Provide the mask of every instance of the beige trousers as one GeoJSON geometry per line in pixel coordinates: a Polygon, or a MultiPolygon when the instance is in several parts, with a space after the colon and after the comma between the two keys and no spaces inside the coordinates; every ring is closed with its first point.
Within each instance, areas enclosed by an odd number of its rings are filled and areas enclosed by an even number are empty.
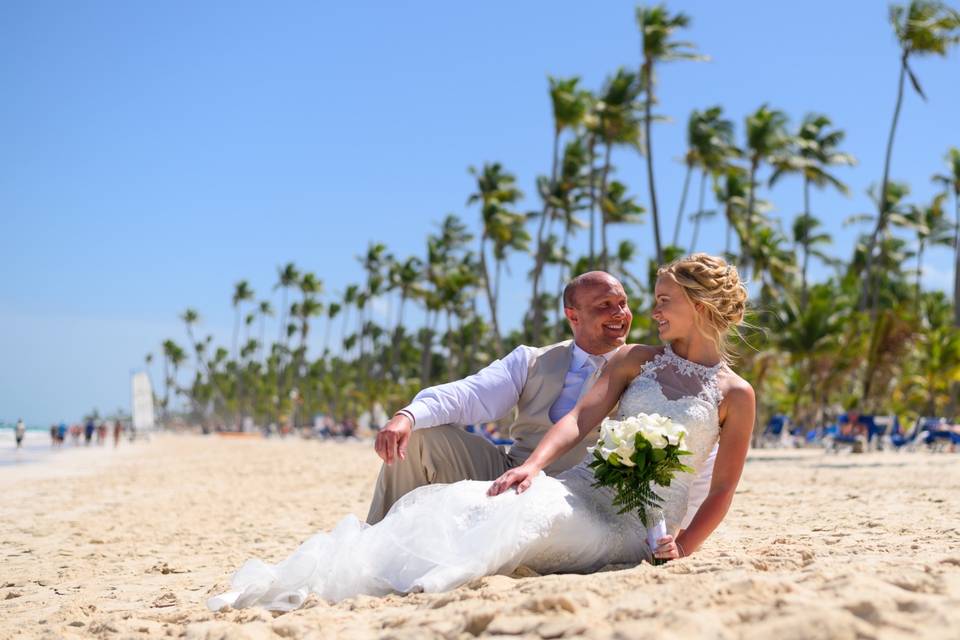
{"type": "Polygon", "coordinates": [[[371,525],[381,521],[396,501],[413,489],[430,484],[456,482],[462,480],[492,481],[521,461],[513,461],[504,450],[480,436],[466,432],[462,427],[445,425],[414,430],[410,438],[405,459],[396,461],[390,465],[383,464],[377,482],[367,521],[371,525]]]}

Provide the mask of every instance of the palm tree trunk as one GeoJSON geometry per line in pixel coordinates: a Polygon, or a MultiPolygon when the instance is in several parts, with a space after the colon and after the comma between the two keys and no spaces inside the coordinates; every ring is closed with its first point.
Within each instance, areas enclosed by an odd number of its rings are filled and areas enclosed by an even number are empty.
{"type": "Polygon", "coordinates": [[[495,346],[497,350],[498,358],[502,353],[502,346],[497,318],[496,301],[491,285],[485,251],[486,233],[481,235],[480,252],[480,263],[484,281],[484,287],[490,310],[495,346]]]}
{"type": "Polygon", "coordinates": [[[602,248],[601,257],[601,268],[607,272],[609,265],[609,259],[607,233],[608,216],[603,203],[607,195],[607,184],[611,153],[612,149],[612,144],[607,141],[605,151],[604,164],[602,172],[600,195],[600,211],[601,233],[602,248]]]}
{"type": "MultiPolygon", "coordinates": [[[[537,241],[536,260],[533,275],[532,294],[533,306],[532,339],[534,344],[539,344],[543,326],[544,314],[542,307],[539,303],[539,287],[546,259],[544,243],[545,239],[544,234],[548,217],[550,217],[551,209],[549,202],[544,202],[537,234],[537,241]]],[[[555,127],[555,133],[553,141],[551,179],[550,187],[552,192],[556,185],[559,159],[559,146],[560,130],[555,127]]]]}
{"type": "Polygon", "coordinates": [[[648,60],[644,63],[646,75],[641,77],[646,77],[645,116],[644,122],[645,136],[645,144],[647,160],[647,174],[650,196],[657,264],[661,264],[663,260],[659,219],[655,187],[651,130],[652,112],[652,80],[653,66],[652,61],[648,60]]]}
{"type": "MultiPolygon", "coordinates": [[[[803,244],[803,258],[801,274],[801,308],[806,306],[808,292],[807,281],[807,272],[810,248],[809,241],[809,233],[806,233],[803,244]]],[[[804,176],[804,209],[805,223],[809,220],[810,216],[809,195],[810,182],[808,177],[804,176]]]]}
{"type": "Polygon", "coordinates": [[[731,207],[728,203],[725,207],[726,230],[725,239],[725,254],[730,256],[732,243],[732,229],[733,225],[731,217],[732,217],[732,211],[731,207]]]}
{"type": "MultiPolygon", "coordinates": [[[[432,341],[434,332],[431,327],[430,311],[428,310],[426,315],[424,327],[421,331],[421,377],[420,385],[422,389],[430,386],[432,370],[432,341]]],[[[436,315],[440,312],[434,312],[436,315]]]]}
{"type": "Polygon", "coordinates": [[[918,269],[916,279],[915,304],[917,309],[919,309],[920,298],[922,289],[921,280],[923,272],[923,259],[925,247],[925,241],[920,241],[918,249],[918,269]]]}
{"type": "Polygon", "coordinates": [[[672,246],[679,246],[679,238],[682,220],[692,171],[692,163],[687,161],[683,188],[672,241],[672,246]]]}
{"type": "Polygon", "coordinates": [[[588,171],[589,181],[590,211],[589,261],[591,269],[596,268],[595,251],[596,208],[597,203],[595,179],[594,178],[595,146],[594,136],[591,135],[588,140],[588,149],[589,167],[588,171]]]}
{"type": "Polygon", "coordinates": [[[286,343],[286,321],[288,310],[287,304],[288,300],[288,294],[286,285],[281,285],[282,291],[282,301],[279,318],[280,322],[279,330],[278,343],[280,347],[277,351],[276,374],[276,417],[277,426],[279,427],[282,404],[284,381],[284,347],[286,343]]]}
{"type": "Polygon", "coordinates": [[[169,420],[169,397],[171,380],[169,370],[170,365],[168,356],[164,353],[164,394],[163,405],[164,409],[163,413],[165,422],[169,420]]]}
{"type": "Polygon", "coordinates": [[[238,346],[240,322],[240,309],[239,305],[235,305],[235,322],[233,332],[232,353],[234,361],[237,361],[239,357],[238,352],[238,346]]]}
{"type": "MultiPolygon", "coordinates": [[[[865,259],[865,280],[860,303],[860,311],[865,310],[870,291],[875,288],[872,277],[873,265],[873,252],[880,232],[886,221],[887,190],[894,138],[902,103],[907,64],[908,52],[904,51],[901,57],[901,65],[898,84],[898,90],[894,113],[888,137],[885,158],[884,169],[879,196],[877,223],[869,239],[865,259]]],[[[877,298],[874,294],[871,309],[871,318],[876,321],[877,307],[877,298]]]]}
{"type": "Polygon", "coordinates": [[[326,358],[329,352],[329,344],[332,322],[332,318],[328,313],[327,320],[324,335],[324,340],[323,357],[326,358]]]}
{"type": "Polygon", "coordinates": [[[955,262],[954,285],[954,325],[960,328],[960,191],[955,191],[955,262]]]}
{"type": "Polygon", "coordinates": [[[740,259],[747,272],[749,278],[750,266],[749,262],[750,258],[749,254],[750,240],[752,237],[754,214],[756,183],[755,185],[756,174],[759,167],[759,158],[755,157],[751,161],[748,188],[748,198],[745,229],[746,231],[744,238],[741,238],[740,259]],[[744,251],[743,240],[747,240],[746,252],[744,251]]]}
{"type": "Polygon", "coordinates": [[[702,168],[699,192],[698,214],[694,224],[693,236],[691,241],[690,250],[691,254],[695,252],[702,218],[704,209],[706,178],[706,170],[702,168]]]}
{"type": "Polygon", "coordinates": [[[570,226],[565,224],[562,250],[563,262],[559,265],[558,272],[558,278],[557,295],[558,303],[555,307],[556,314],[555,325],[554,338],[559,340],[562,334],[561,330],[563,314],[562,310],[564,306],[563,299],[563,291],[565,287],[565,271],[569,249],[570,231],[570,226]]]}
{"type": "Polygon", "coordinates": [[[261,313],[260,315],[259,338],[257,360],[260,361],[261,359],[265,360],[265,315],[261,313]]]}
{"type": "Polygon", "coordinates": [[[451,312],[449,306],[445,310],[446,334],[446,345],[448,353],[445,362],[446,369],[445,374],[446,380],[450,381],[454,379],[455,364],[454,360],[455,344],[455,340],[453,332],[453,327],[451,319],[451,312]]]}
{"type": "Polygon", "coordinates": [[[400,335],[406,298],[405,292],[401,291],[397,322],[394,331],[394,338],[391,346],[390,357],[387,370],[387,375],[392,375],[396,362],[399,351],[400,335]]]}

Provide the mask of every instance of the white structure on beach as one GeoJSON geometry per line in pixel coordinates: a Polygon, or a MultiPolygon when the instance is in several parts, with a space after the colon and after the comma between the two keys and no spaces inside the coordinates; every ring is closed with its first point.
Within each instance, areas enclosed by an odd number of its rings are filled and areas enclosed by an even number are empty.
{"type": "Polygon", "coordinates": [[[144,371],[133,374],[131,381],[131,403],[132,425],[135,432],[149,431],[155,429],[153,393],[149,377],[144,371]]]}

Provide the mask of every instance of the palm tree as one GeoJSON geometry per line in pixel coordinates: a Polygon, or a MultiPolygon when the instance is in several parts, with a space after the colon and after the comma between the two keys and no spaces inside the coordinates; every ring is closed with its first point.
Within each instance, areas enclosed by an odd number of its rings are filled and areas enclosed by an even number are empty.
{"type": "MultiPolygon", "coordinates": [[[[532,276],[532,298],[535,302],[539,297],[539,291],[546,257],[544,253],[548,225],[553,219],[551,195],[556,189],[560,168],[560,139],[564,131],[568,129],[575,131],[580,127],[589,104],[589,93],[578,88],[579,78],[558,79],[548,75],[554,125],[553,132],[552,161],[549,185],[540,184],[540,192],[543,204],[536,236],[537,245],[534,268],[532,276]]],[[[543,311],[541,305],[533,304],[533,328],[534,342],[538,344],[543,322],[543,311]]]]}
{"type": "Polygon", "coordinates": [[[885,195],[888,188],[894,138],[902,104],[906,76],[908,76],[915,91],[926,101],[926,97],[909,63],[911,56],[923,56],[936,54],[945,57],[950,47],[960,41],[960,12],[937,0],[912,0],[906,5],[891,5],[889,17],[901,50],[897,97],[886,149],[883,174],[878,201],[879,208],[875,227],[867,244],[865,278],[860,308],[865,310],[872,283],[873,251],[885,222],[889,198],[885,195]]]}
{"type": "Polygon", "coordinates": [[[393,333],[393,337],[387,369],[387,374],[392,374],[397,361],[397,357],[403,331],[403,323],[405,304],[407,300],[419,294],[419,282],[423,274],[423,263],[418,257],[410,257],[402,263],[397,262],[392,278],[399,293],[399,300],[397,317],[393,333]]]}
{"type": "Polygon", "coordinates": [[[329,353],[329,343],[332,321],[339,314],[342,309],[342,304],[335,302],[333,302],[328,305],[327,312],[327,322],[324,337],[324,345],[323,354],[326,359],[329,353]]]}
{"type": "Polygon", "coordinates": [[[232,298],[232,305],[235,310],[235,320],[233,338],[233,349],[234,359],[237,359],[238,340],[241,316],[241,307],[242,303],[254,299],[254,292],[250,287],[249,282],[245,280],[241,280],[235,284],[235,288],[232,298]]]}
{"type": "Polygon", "coordinates": [[[299,362],[295,375],[299,376],[306,350],[306,342],[309,331],[310,318],[323,312],[323,305],[316,298],[323,290],[323,283],[313,272],[304,272],[297,284],[302,296],[298,309],[299,313],[301,342],[300,347],[301,352],[298,358],[299,362]]]}
{"type": "Polygon", "coordinates": [[[285,347],[286,343],[287,329],[287,315],[289,307],[288,302],[288,290],[296,286],[300,279],[300,272],[292,261],[277,269],[278,279],[273,288],[275,290],[279,288],[282,290],[282,301],[280,305],[281,315],[279,321],[279,333],[278,342],[285,347]]]}
{"type": "Polygon", "coordinates": [[[705,56],[695,54],[692,50],[694,45],[689,42],[671,40],[674,32],[689,25],[691,19],[683,13],[671,15],[664,4],[651,7],[637,7],[636,18],[641,34],[641,46],[643,59],[639,75],[642,88],[645,94],[644,109],[644,134],[647,163],[647,176],[650,195],[657,263],[662,262],[663,253],[661,244],[659,218],[654,178],[651,127],[653,118],[652,106],[655,101],[654,88],[655,80],[655,65],[664,62],[679,60],[706,60],[705,56]]]}
{"type": "MultiPolygon", "coordinates": [[[[605,196],[601,203],[605,227],[612,224],[628,224],[641,222],[641,215],[645,212],[644,208],[637,203],[634,198],[627,195],[627,186],[618,181],[612,181],[605,190],[605,196]]],[[[604,270],[609,269],[609,263],[605,256],[603,266],[604,270]]],[[[604,237],[604,257],[606,254],[606,241],[604,237]]]]}
{"type": "Polygon", "coordinates": [[[770,108],[765,103],[746,118],[746,152],[749,163],[748,181],[749,185],[746,211],[747,227],[747,245],[752,241],[756,210],[757,173],[763,161],[778,162],[777,156],[783,152],[790,140],[786,132],[787,117],[782,111],[770,108]]]}
{"type": "Polygon", "coordinates": [[[611,158],[614,145],[628,145],[640,150],[640,126],[634,114],[635,102],[639,88],[634,74],[622,68],[613,77],[608,79],[601,94],[593,106],[592,132],[603,145],[604,151],[603,164],[601,170],[599,196],[601,219],[601,268],[607,269],[608,257],[607,226],[609,222],[603,202],[608,198],[608,178],[612,167],[611,158]]]}
{"type": "MultiPolygon", "coordinates": [[[[831,166],[853,166],[857,160],[850,154],[837,151],[836,147],[843,141],[845,134],[842,130],[829,130],[833,123],[826,115],[808,114],[801,124],[798,132],[790,141],[789,147],[773,158],[772,163],[775,168],[769,182],[771,187],[782,177],[789,173],[800,173],[803,178],[803,211],[794,222],[793,228],[794,242],[803,247],[803,255],[801,300],[805,302],[807,293],[807,283],[806,278],[808,261],[813,245],[830,243],[829,235],[816,233],[815,228],[821,223],[811,214],[810,199],[810,185],[822,188],[832,186],[845,195],[849,192],[848,186],[826,170],[831,166]]],[[[830,260],[814,248],[813,254],[826,262],[830,260]]]]}
{"type": "Polygon", "coordinates": [[[953,147],[948,150],[946,158],[949,174],[937,174],[932,177],[935,182],[943,185],[946,191],[952,191],[954,198],[954,206],[955,210],[954,219],[955,226],[954,233],[954,325],[960,328],[960,148],[953,147]]]}
{"type": "MultiPolygon", "coordinates": [[[[564,229],[560,251],[563,261],[568,263],[570,239],[579,229],[587,226],[576,214],[585,208],[584,202],[590,197],[588,181],[592,181],[589,172],[586,150],[583,139],[575,139],[566,145],[559,179],[551,195],[555,213],[564,229]]],[[[565,276],[562,264],[559,272],[560,288],[562,288],[565,276]]]]}
{"type": "Polygon", "coordinates": [[[916,231],[918,243],[915,304],[919,306],[921,290],[921,279],[923,272],[923,262],[925,247],[930,246],[945,246],[954,247],[954,227],[947,218],[943,206],[945,199],[945,194],[941,193],[934,197],[931,203],[924,207],[912,205],[907,209],[906,216],[916,231]]]}
{"type": "MultiPolygon", "coordinates": [[[[884,247],[894,247],[890,235],[891,227],[913,228],[912,221],[907,217],[908,209],[903,201],[910,192],[909,185],[903,182],[889,181],[884,192],[886,202],[880,204],[881,197],[874,185],[869,191],[871,199],[877,204],[878,220],[872,235],[868,237],[863,249],[863,268],[869,281],[868,288],[871,292],[871,319],[876,320],[880,305],[880,287],[879,282],[886,273],[883,269],[894,266],[884,253],[884,247]],[[880,250],[876,251],[879,243],[880,250]]],[[[895,268],[900,268],[898,263],[895,268]]]]}
{"type": "Polygon", "coordinates": [[[477,178],[477,191],[469,197],[467,205],[480,202],[483,228],[479,251],[481,272],[484,279],[484,286],[490,310],[495,346],[499,356],[503,351],[497,311],[499,289],[500,271],[508,250],[525,250],[530,238],[524,227],[525,217],[507,208],[522,197],[522,193],[515,185],[515,178],[511,173],[504,172],[500,163],[486,163],[480,172],[472,166],[469,172],[477,178]],[[489,273],[486,257],[486,245],[488,240],[493,243],[493,253],[496,266],[496,280],[492,282],[489,273]]]}
{"type": "Polygon", "coordinates": [[[262,352],[265,345],[265,317],[273,317],[274,313],[271,303],[267,300],[263,300],[259,302],[257,310],[259,318],[259,343],[260,351],[262,352]]]}
{"type": "Polygon", "coordinates": [[[794,221],[792,229],[794,245],[801,247],[802,256],[801,277],[801,294],[800,301],[801,307],[806,304],[808,297],[808,284],[807,277],[809,257],[815,257],[828,264],[832,262],[832,258],[825,254],[819,249],[819,245],[826,245],[832,242],[831,236],[827,233],[818,230],[821,225],[820,221],[811,215],[805,213],[798,216],[794,221]]]}
{"type": "Polygon", "coordinates": [[[781,297],[780,292],[789,288],[792,278],[796,271],[795,258],[792,252],[786,250],[784,246],[786,239],[778,229],[762,220],[751,229],[752,238],[746,246],[749,263],[753,265],[754,271],[754,277],[762,281],[761,296],[767,299],[777,299],[781,297]]]}
{"type": "Polygon", "coordinates": [[[687,142],[688,148],[684,158],[686,169],[680,203],[671,244],[678,247],[682,220],[685,212],[686,199],[693,170],[698,167],[701,171],[699,212],[703,210],[703,203],[707,173],[719,170],[734,153],[735,148],[733,140],[733,121],[722,118],[722,108],[718,105],[709,108],[702,112],[697,110],[692,111],[687,123],[687,142]]]}
{"type": "Polygon", "coordinates": [[[162,343],[162,348],[164,359],[165,387],[163,403],[165,416],[165,420],[169,418],[169,402],[171,387],[174,393],[178,393],[178,388],[177,381],[179,368],[186,359],[186,354],[181,347],[173,341],[168,339],[162,343]]]}
{"type": "Polygon", "coordinates": [[[745,173],[740,167],[729,164],[715,182],[714,187],[715,196],[719,203],[723,205],[723,212],[726,223],[725,244],[724,253],[728,260],[733,260],[731,240],[734,231],[742,239],[747,233],[746,211],[747,207],[749,187],[746,182],[745,173]]]}

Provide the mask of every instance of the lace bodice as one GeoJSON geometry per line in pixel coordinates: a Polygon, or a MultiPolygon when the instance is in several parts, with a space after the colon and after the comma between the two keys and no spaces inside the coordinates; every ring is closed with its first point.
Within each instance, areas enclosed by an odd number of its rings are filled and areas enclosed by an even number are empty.
{"type": "MultiPolygon", "coordinates": [[[[662,498],[668,531],[675,533],[686,514],[690,487],[719,438],[719,419],[718,410],[722,397],[718,382],[719,373],[726,365],[722,363],[709,367],[682,358],[676,354],[668,343],[663,352],[643,365],[640,373],[628,386],[621,398],[615,418],[621,419],[642,413],[664,415],[682,424],[687,428],[686,449],[692,453],[683,457],[684,463],[693,468],[696,472],[677,475],[669,487],[655,487],[656,493],[662,498]]],[[[582,483],[594,481],[593,472],[588,466],[593,456],[589,456],[569,473],[582,483]]],[[[614,496],[611,489],[593,489],[604,494],[596,502],[599,506],[614,496]]],[[[628,528],[624,522],[621,528],[628,528]]]]}
{"type": "MultiPolygon", "coordinates": [[[[711,367],[692,362],[676,355],[668,343],[663,352],[644,365],[640,373],[625,390],[620,403],[617,417],[622,418],[640,413],[657,413],[683,424],[687,430],[686,448],[692,455],[684,457],[684,463],[699,471],[719,438],[719,417],[718,410],[722,397],[718,382],[718,374],[726,366],[723,362],[711,367]]],[[[687,473],[678,475],[668,488],[657,488],[657,492],[664,500],[664,508],[668,529],[672,531],[679,527],[685,513],[689,488],[696,475],[687,473]]]]}

